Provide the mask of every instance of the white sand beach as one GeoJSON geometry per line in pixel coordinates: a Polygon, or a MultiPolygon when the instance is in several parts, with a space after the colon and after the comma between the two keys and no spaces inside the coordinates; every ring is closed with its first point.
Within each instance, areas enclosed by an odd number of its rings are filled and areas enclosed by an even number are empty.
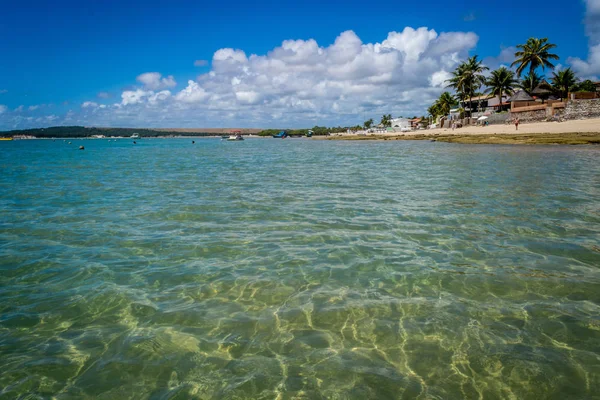
{"type": "Polygon", "coordinates": [[[542,122],[520,123],[517,131],[514,125],[501,124],[485,126],[472,126],[454,129],[448,128],[441,128],[403,132],[385,132],[367,133],[363,132],[349,133],[338,133],[333,135],[340,136],[349,136],[364,135],[381,137],[388,136],[392,137],[399,136],[411,136],[422,135],[429,136],[438,134],[441,135],[476,135],[519,134],[549,134],[572,133],[600,133],[600,118],[595,119],[577,120],[572,120],[561,122],[542,122]]]}
{"type": "Polygon", "coordinates": [[[600,119],[588,119],[586,120],[572,120],[561,122],[546,122],[524,123],[520,123],[517,131],[514,125],[500,125],[478,126],[471,126],[453,130],[449,128],[442,128],[436,129],[411,132],[407,134],[412,135],[422,132],[431,134],[432,133],[457,134],[461,135],[470,134],[476,135],[489,134],[510,134],[563,133],[600,133],[600,119]]]}

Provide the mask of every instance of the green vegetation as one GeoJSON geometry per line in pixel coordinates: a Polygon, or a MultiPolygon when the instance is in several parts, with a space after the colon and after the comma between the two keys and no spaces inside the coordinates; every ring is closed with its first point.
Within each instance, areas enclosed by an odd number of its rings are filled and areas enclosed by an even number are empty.
{"type": "Polygon", "coordinates": [[[458,105],[458,102],[456,98],[452,96],[449,92],[443,92],[440,96],[428,110],[428,113],[432,115],[435,119],[439,116],[449,115],[448,114],[452,108],[458,105]]]}
{"type": "Polygon", "coordinates": [[[430,114],[435,118],[439,116],[447,115],[454,106],[458,105],[458,101],[448,92],[443,92],[440,96],[428,110],[429,114],[430,114]]]}
{"type": "MultiPolygon", "coordinates": [[[[178,131],[126,128],[105,128],[74,126],[65,126],[63,127],[56,127],[16,130],[0,132],[0,137],[27,136],[32,136],[38,138],[87,138],[98,135],[102,135],[106,137],[131,137],[135,132],[141,137],[189,136],[198,137],[216,136],[218,134],[214,132],[200,132],[178,131]]],[[[325,135],[336,132],[344,132],[349,129],[354,130],[363,129],[359,126],[349,127],[322,127],[316,126],[310,129],[314,135],[325,135]]],[[[285,129],[289,136],[307,136],[309,129],[285,129]]],[[[258,133],[259,136],[271,136],[278,133],[283,129],[267,129],[258,133]]]]}
{"type": "Polygon", "coordinates": [[[576,85],[573,91],[582,92],[596,92],[596,85],[592,81],[588,79],[576,85]]]}
{"type": "Polygon", "coordinates": [[[16,130],[0,132],[0,137],[27,136],[33,136],[37,138],[71,138],[80,137],[84,138],[99,135],[103,135],[107,137],[130,137],[133,133],[137,133],[140,137],[177,136],[214,136],[216,133],[198,132],[189,132],[169,131],[145,129],[123,128],[105,128],[74,126],[62,126],[60,127],[38,128],[34,129],[16,130]]]}
{"type": "Polygon", "coordinates": [[[280,131],[285,130],[289,136],[306,136],[309,130],[312,130],[314,136],[323,136],[331,133],[340,132],[344,132],[349,129],[354,130],[360,129],[362,127],[324,127],[316,126],[312,128],[300,129],[269,129],[263,130],[257,134],[264,137],[264,136],[269,137],[278,134],[280,131]]]}
{"type": "Polygon", "coordinates": [[[384,114],[381,119],[380,124],[384,127],[390,127],[391,125],[392,115],[390,114],[384,114]]]}
{"type": "MultiPolygon", "coordinates": [[[[458,98],[463,101],[469,98],[469,104],[472,104],[472,99],[475,95],[475,91],[481,88],[486,82],[486,80],[483,73],[490,68],[483,65],[481,60],[478,60],[478,56],[477,55],[469,57],[468,60],[460,64],[453,73],[453,77],[446,81],[449,83],[448,87],[452,87],[457,93],[458,98]]],[[[470,107],[469,112],[469,116],[473,115],[470,107]]]]}
{"type": "Polygon", "coordinates": [[[503,94],[513,94],[515,85],[519,82],[516,80],[513,72],[504,67],[502,67],[492,72],[490,77],[486,80],[486,84],[488,88],[487,92],[495,96],[498,96],[500,100],[500,105],[502,102],[502,98],[503,94]]]}
{"type": "Polygon", "coordinates": [[[529,72],[530,74],[535,71],[538,67],[547,68],[554,68],[554,65],[548,60],[558,60],[559,56],[549,51],[557,47],[556,45],[548,42],[548,38],[532,38],[534,37],[528,39],[526,43],[517,45],[518,50],[515,54],[516,60],[511,65],[511,67],[517,65],[516,74],[520,77],[525,68],[529,67],[529,72]]]}
{"type": "Polygon", "coordinates": [[[534,72],[536,71],[531,71],[525,76],[523,78],[517,85],[517,87],[521,88],[531,96],[535,89],[542,84],[543,78],[539,75],[534,72]]]}
{"type": "Polygon", "coordinates": [[[570,89],[574,88],[577,82],[575,75],[571,69],[567,68],[553,73],[551,80],[552,85],[556,93],[560,95],[561,99],[567,98],[569,93],[570,89]]]}

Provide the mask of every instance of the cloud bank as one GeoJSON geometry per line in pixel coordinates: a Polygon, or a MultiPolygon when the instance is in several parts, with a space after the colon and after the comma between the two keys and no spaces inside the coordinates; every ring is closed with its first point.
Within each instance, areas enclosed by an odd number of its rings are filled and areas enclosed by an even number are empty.
{"type": "MultiPolygon", "coordinates": [[[[378,43],[365,43],[352,31],[342,32],[331,45],[323,46],[313,40],[287,40],[265,54],[247,54],[242,49],[222,48],[213,53],[210,71],[187,81],[185,86],[175,90],[177,83],[172,75],[164,77],[160,72],[144,72],[135,78],[139,85],[122,91],[119,102],[111,104],[99,104],[98,100],[84,102],[79,109],[67,113],[61,123],[106,126],[196,127],[226,126],[287,127],[362,123],[365,119],[377,118],[384,113],[390,113],[394,116],[422,114],[443,89],[450,73],[478,43],[478,36],[472,32],[437,32],[432,29],[407,27],[400,32],[391,32],[378,43]]],[[[14,123],[21,125],[42,123],[46,120],[27,121],[22,118],[14,123]]]]}

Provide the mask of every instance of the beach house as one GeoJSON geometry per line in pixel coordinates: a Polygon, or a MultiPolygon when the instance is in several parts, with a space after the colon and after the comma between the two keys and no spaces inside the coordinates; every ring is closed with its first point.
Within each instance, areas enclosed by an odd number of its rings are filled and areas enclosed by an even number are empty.
{"type": "Polygon", "coordinates": [[[409,131],[412,129],[411,126],[411,120],[410,120],[406,118],[399,118],[395,119],[391,119],[391,126],[394,130],[395,131],[409,131]]]}
{"type": "Polygon", "coordinates": [[[503,93],[502,97],[502,101],[500,101],[499,97],[491,94],[486,94],[474,97],[472,99],[461,102],[461,106],[467,111],[471,110],[475,113],[497,111],[501,111],[509,108],[510,104],[509,100],[509,94],[503,93]]]}

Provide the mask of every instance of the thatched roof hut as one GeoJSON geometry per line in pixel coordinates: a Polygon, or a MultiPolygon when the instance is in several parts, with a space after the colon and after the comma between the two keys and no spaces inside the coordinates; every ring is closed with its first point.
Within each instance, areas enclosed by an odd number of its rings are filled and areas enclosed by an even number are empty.
{"type": "Polygon", "coordinates": [[[514,93],[508,100],[510,102],[530,101],[534,101],[534,98],[532,97],[523,90],[514,93]]]}
{"type": "Polygon", "coordinates": [[[544,96],[550,95],[552,92],[552,90],[550,90],[551,86],[549,84],[546,80],[542,80],[538,86],[533,90],[531,94],[537,96],[543,97],[544,96]]]}

